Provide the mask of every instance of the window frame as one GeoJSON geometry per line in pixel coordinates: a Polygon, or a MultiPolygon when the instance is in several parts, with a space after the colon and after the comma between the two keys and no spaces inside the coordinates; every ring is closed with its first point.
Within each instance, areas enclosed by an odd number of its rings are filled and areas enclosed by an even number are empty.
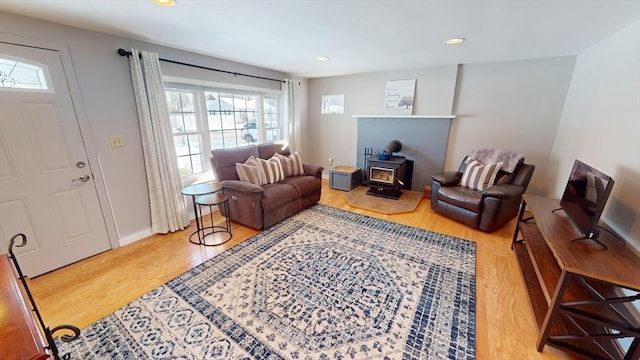
{"type": "MultiPolygon", "coordinates": [[[[266,135],[264,105],[265,99],[275,99],[277,106],[277,119],[281,136],[284,140],[288,140],[287,125],[283,107],[282,90],[237,85],[170,76],[163,76],[163,83],[165,90],[165,95],[167,90],[192,91],[196,95],[194,101],[194,110],[196,114],[196,120],[202,148],[201,161],[203,172],[189,175],[181,175],[182,185],[186,185],[198,182],[215,180],[210,159],[207,155],[211,153],[211,139],[210,134],[212,130],[209,128],[206,92],[228,93],[235,95],[246,95],[257,96],[256,112],[260,122],[258,143],[266,140],[266,135]]],[[[176,151],[175,155],[177,160],[178,156],[176,151]]],[[[176,136],[172,131],[172,137],[176,136]]],[[[191,135],[196,134],[190,131],[191,135]]]]}

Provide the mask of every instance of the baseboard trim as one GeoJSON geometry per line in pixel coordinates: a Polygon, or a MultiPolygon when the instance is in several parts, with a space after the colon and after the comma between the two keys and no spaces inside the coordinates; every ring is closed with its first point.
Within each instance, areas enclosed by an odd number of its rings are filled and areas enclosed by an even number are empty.
{"type": "Polygon", "coordinates": [[[153,233],[151,229],[152,228],[147,228],[147,229],[134,233],[128,235],[119,239],[118,241],[121,247],[130,244],[148,237],[154,234],[153,233]]]}

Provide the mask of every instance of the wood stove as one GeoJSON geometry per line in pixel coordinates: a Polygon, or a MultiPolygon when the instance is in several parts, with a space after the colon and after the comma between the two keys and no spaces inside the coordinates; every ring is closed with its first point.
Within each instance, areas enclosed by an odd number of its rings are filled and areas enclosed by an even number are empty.
{"type": "Polygon", "coordinates": [[[401,186],[405,184],[406,168],[407,161],[405,157],[397,156],[390,156],[388,160],[382,160],[374,155],[368,158],[368,185],[370,188],[367,192],[368,195],[378,196],[388,198],[397,199],[402,195],[401,186]]]}

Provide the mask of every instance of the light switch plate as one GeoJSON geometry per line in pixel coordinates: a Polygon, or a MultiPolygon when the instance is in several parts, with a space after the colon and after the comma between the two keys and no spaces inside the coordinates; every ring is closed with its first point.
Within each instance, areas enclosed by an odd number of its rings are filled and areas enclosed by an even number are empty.
{"type": "Polygon", "coordinates": [[[112,147],[124,147],[124,143],[123,138],[122,136],[110,136],[110,142],[112,147]]]}

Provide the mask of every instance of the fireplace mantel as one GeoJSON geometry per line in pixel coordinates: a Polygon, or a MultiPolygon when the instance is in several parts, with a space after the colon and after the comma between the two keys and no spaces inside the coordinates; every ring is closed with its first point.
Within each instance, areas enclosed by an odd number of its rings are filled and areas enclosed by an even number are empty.
{"type": "Polygon", "coordinates": [[[439,119],[446,118],[453,119],[457,117],[454,115],[386,115],[382,114],[380,115],[353,115],[354,118],[426,118],[424,119],[435,118],[439,119]]]}

